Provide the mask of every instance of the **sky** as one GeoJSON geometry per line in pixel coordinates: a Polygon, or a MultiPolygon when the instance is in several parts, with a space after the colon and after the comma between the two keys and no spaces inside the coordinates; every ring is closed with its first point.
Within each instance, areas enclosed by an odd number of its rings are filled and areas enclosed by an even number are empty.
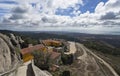
{"type": "Polygon", "coordinates": [[[5,30],[25,31],[61,31],[76,32],[85,33],[104,34],[119,34],[120,36],[120,0],[0,0],[0,29],[5,30]]]}

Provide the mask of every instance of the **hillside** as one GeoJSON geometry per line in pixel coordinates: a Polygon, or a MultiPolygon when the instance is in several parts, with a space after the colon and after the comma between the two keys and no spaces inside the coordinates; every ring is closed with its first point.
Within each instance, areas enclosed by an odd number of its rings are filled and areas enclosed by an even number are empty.
{"type": "MultiPolygon", "coordinates": [[[[95,67],[91,66],[94,65],[99,66],[100,71],[99,69],[100,76],[103,76],[101,71],[104,71],[106,75],[105,76],[108,74],[110,75],[108,76],[115,76],[113,75],[112,75],[110,71],[113,69],[110,70],[109,66],[112,66],[111,68],[113,68],[120,76],[120,67],[119,69],[120,65],[117,63],[120,63],[120,59],[119,61],[120,55],[120,46],[119,48],[120,44],[119,42],[120,40],[120,36],[118,35],[101,35],[85,34],[77,33],[73,33],[55,32],[57,33],[53,32],[20,32],[12,31],[0,30],[1,33],[5,34],[9,37],[11,37],[10,33],[16,34],[14,35],[17,36],[21,36],[21,37],[24,41],[24,43],[19,45],[23,48],[28,47],[28,44],[32,44],[35,45],[40,44],[40,41],[38,40],[53,39],[62,39],[66,41],[72,41],[76,43],[82,43],[79,45],[80,44],[76,44],[76,48],[77,50],[75,54],[75,58],[77,57],[81,59],[82,58],[82,60],[87,59],[81,56],[82,54],[83,56],[84,49],[85,51],[86,51],[88,56],[87,57],[91,58],[95,58],[91,61],[90,60],[92,59],[88,59],[84,61],[83,62],[85,63],[89,62],[94,62],[94,61],[96,62],[93,64],[91,63],[89,68],[87,69],[91,69],[93,67],[93,71],[96,67],[95,67]],[[101,59],[104,59],[102,60],[105,64],[103,65],[101,62],[101,59]],[[100,59],[95,57],[97,56],[101,58],[100,61],[97,59],[100,59]],[[88,49],[91,51],[87,51],[86,49],[88,49]],[[109,69],[109,71],[105,71],[107,70],[109,69]],[[94,55],[92,54],[93,52],[94,54],[94,55]],[[109,64],[111,65],[107,66],[109,64]],[[79,48],[79,52],[78,50],[79,48]],[[82,48],[83,50],[81,50],[82,48]],[[80,55],[81,57],[79,57],[80,55]],[[96,63],[97,63],[96,65],[95,63],[96,63]],[[107,64],[106,66],[106,62],[107,64]],[[84,46],[86,47],[83,47],[84,46]],[[106,70],[103,70],[104,69],[106,70]]],[[[57,75],[62,72],[67,70],[67,69],[71,69],[69,70],[72,71],[72,75],[74,76],[76,74],[77,74],[76,76],[80,76],[77,73],[78,73],[80,68],[76,67],[76,66],[81,64],[76,64],[80,61],[79,60],[75,60],[72,64],[68,66],[64,65],[61,65],[61,72],[59,71],[55,72],[55,76],[59,76],[57,75]],[[75,72],[75,67],[76,69],[76,73],[73,72],[75,72]],[[63,69],[64,66],[66,69],[63,69]],[[74,69],[74,70],[72,69],[73,67],[74,69]]],[[[99,76],[98,73],[93,74],[99,76]]],[[[90,75],[93,73],[91,70],[90,75]]],[[[26,67],[26,65],[25,63],[25,66],[21,66],[24,67],[26,67]]],[[[82,66],[82,62],[79,62],[81,63],[82,66]]],[[[27,66],[31,66],[29,65],[27,65],[27,66]]],[[[69,55],[68,58],[70,57],[69,55]]],[[[86,64],[85,66],[87,66],[86,64]]],[[[52,74],[54,74],[53,72],[52,74]]],[[[82,72],[81,74],[83,74],[82,72]]],[[[82,67],[81,68],[82,70],[82,67]]]]}

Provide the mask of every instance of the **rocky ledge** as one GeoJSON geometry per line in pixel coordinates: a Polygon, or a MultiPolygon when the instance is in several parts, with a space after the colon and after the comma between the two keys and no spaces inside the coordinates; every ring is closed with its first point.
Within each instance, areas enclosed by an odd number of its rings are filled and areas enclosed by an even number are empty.
{"type": "Polygon", "coordinates": [[[6,71],[9,71],[13,69],[14,68],[16,67],[14,66],[20,64],[18,62],[22,61],[21,60],[19,51],[20,49],[19,41],[15,39],[17,38],[15,37],[12,33],[9,37],[0,33],[0,74],[4,74],[8,72],[6,71]],[[17,45],[14,45],[15,44],[17,45]]]}

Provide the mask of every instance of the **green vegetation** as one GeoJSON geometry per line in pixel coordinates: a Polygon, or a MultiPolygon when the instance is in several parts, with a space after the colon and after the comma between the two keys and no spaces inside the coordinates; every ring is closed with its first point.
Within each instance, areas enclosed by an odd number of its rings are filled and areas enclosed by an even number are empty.
{"type": "Polygon", "coordinates": [[[29,37],[24,38],[22,39],[24,40],[26,44],[31,44],[35,45],[39,43],[38,40],[33,39],[29,37]]]}
{"type": "MultiPolygon", "coordinates": [[[[120,76],[120,63],[119,65],[120,61],[120,36],[116,36],[112,35],[114,36],[102,35],[92,35],[76,33],[77,34],[73,33],[65,33],[61,34],[57,33],[55,34],[48,32],[44,33],[46,32],[34,33],[36,32],[16,32],[3,30],[3,31],[0,32],[7,34],[5,35],[9,35],[9,33],[13,33],[13,34],[21,36],[22,38],[25,42],[26,43],[22,44],[22,47],[27,47],[29,43],[30,44],[34,44],[34,45],[39,43],[38,39],[47,39],[51,38],[64,39],[68,41],[74,41],[82,43],[87,47],[90,49],[93,49],[91,50],[97,53],[95,54],[99,56],[111,65],[116,71],[120,76]],[[113,46],[115,47],[113,47],[107,46],[107,45],[101,42],[101,41],[105,41],[104,42],[109,44],[113,46]]],[[[63,75],[67,76],[66,73],[62,74],[63,72],[68,70],[71,69],[70,71],[73,72],[74,70],[74,69],[79,67],[82,64],[78,64],[77,60],[75,64],[75,60],[72,65],[68,65],[70,64],[69,62],[73,63],[73,56],[65,55],[63,53],[62,57],[62,61],[64,65],[62,65],[60,66],[60,70],[58,70],[52,73],[53,72],[50,72],[54,75],[52,76],[58,76],[63,75]]],[[[33,53],[35,61],[34,61],[37,66],[44,69],[48,69],[51,61],[49,61],[49,55],[46,56],[46,55],[41,52],[37,51],[33,53]],[[41,64],[46,63],[43,65],[41,64]],[[40,61],[42,60],[43,62],[40,61]]],[[[76,58],[77,57],[81,55],[81,52],[77,52],[76,54],[76,58]]],[[[72,76],[78,76],[76,75],[77,71],[75,74],[73,73],[72,76]]],[[[67,49],[66,45],[64,48],[67,49]]],[[[78,73],[80,70],[79,68],[78,73]]],[[[81,66],[84,67],[84,65],[81,66]]],[[[67,51],[66,49],[65,51],[67,51]]],[[[84,70],[83,68],[82,70],[84,70]]]]}
{"type": "Polygon", "coordinates": [[[43,70],[49,70],[49,68],[51,64],[50,58],[50,54],[46,53],[48,52],[41,51],[37,50],[39,51],[35,51],[32,53],[34,57],[34,64],[38,67],[43,70]]]}
{"type": "Polygon", "coordinates": [[[113,48],[106,45],[100,42],[94,41],[87,41],[83,43],[85,44],[84,45],[89,48],[95,50],[99,51],[103,53],[117,56],[120,55],[120,49],[118,48],[113,48]]]}
{"type": "Polygon", "coordinates": [[[22,35],[22,39],[24,40],[24,43],[20,44],[21,46],[21,48],[25,48],[28,47],[29,44],[35,45],[39,44],[39,41],[31,38],[29,37],[23,37],[22,35]]]}
{"type": "Polygon", "coordinates": [[[70,76],[70,71],[63,71],[62,75],[60,76],[70,76]]]}
{"type": "Polygon", "coordinates": [[[73,54],[68,55],[64,54],[62,54],[61,59],[64,65],[71,65],[73,63],[74,57],[73,59],[73,54]]]}
{"type": "Polygon", "coordinates": [[[17,55],[17,57],[18,55],[20,60],[24,58],[23,57],[21,53],[19,48],[17,47],[15,47],[16,52],[17,55]]]}
{"type": "Polygon", "coordinates": [[[84,45],[90,49],[92,49],[93,52],[100,57],[110,64],[116,71],[120,76],[120,63],[119,65],[120,61],[120,49],[118,48],[114,48],[116,47],[112,48],[112,47],[108,46],[103,43],[95,41],[89,41],[91,40],[84,42],[84,45]]]}
{"type": "Polygon", "coordinates": [[[61,68],[63,69],[61,69],[50,73],[54,76],[72,76],[70,71],[68,70],[70,69],[67,65],[67,69],[66,66],[62,66],[61,68]]]}

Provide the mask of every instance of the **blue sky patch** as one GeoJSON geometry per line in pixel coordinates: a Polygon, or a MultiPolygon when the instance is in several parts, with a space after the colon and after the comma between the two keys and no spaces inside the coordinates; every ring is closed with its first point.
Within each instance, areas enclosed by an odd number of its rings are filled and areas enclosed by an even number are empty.
{"type": "Polygon", "coordinates": [[[74,16],[71,14],[74,10],[74,8],[70,7],[66,8],[68,9],[64,9],[58,8],[56,11],[56,15],[61,15],[70,16],[74,16]]]}
{"type": "Polygon", "coordinates": [[[0,13],[9,13],[10,11],[11,10],[0,8],[0,13]]]}
{"type": "Polygon", "coordinates": [[[13,1],[0,1],[0,3],[7,4],[19,4],[17,2],[13,1]]]}
{"type": "Polygon", "coordinates": [[[82,12],[80,13],[85,13],[86,11],[90,11],[88,12],[93,13],[97,5],[101,2],[102,2],[106,3],[108,0],[83,0],[84,2],[84,6],[82,6],[78,9],[82,12]]]}
{"type": "MultiPolygon", "coordinates": [[[[107,3],[106,2],[109,0],[91,0],[93,1],[89,0],[83,0],[84,4],[84,5],[77,4],[75,5],[80,7],[76,10],[74,11],[81,11],[81,13],[84,13],[88,11],[91,13],[93,13],[94,12],[97,5],[101,2],[107,3]]],[[[73,7],[69,7],[65,9],[58,8],[56,11],[56,14],[59,15],[71,16],[75,16],[75,15],[71,13],[75,10],[74,9],[73,7]]]]}

